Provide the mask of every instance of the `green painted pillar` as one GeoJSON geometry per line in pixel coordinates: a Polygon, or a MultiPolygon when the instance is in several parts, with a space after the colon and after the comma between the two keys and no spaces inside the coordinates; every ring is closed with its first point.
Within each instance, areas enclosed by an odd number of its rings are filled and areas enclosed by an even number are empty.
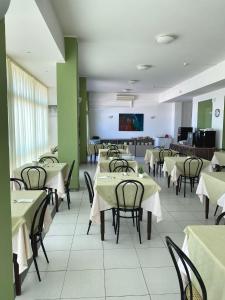
{"type": "Polygon", "coordinates": [[[65,37],[65,63],[57,63],[57,94],[58,116],[58,148],[59,160],[71,164],[74,159],[76,161],[72,179],[71,182],[71,187],[77,189],[79,188],[79,133],[78,129],[79,125],[78,114],[78,86],[79,82],[78,75],[78,44],[76,38],[65,37]]]}
{"type": "Polygon", "coordinates": [[[7,99],[6,63],[5,40],[5,29],[4,20],[0,20],[0,118],[1,122],[0,131],[0,155],[1,159],[0,176],[0,190],[1,194],[0,209],[0,218],[1,222],[0,231],[0,235],[2,238],[0,245],[0,299],[4,299],[11,300],[14,298],[13,283],[12,264],[12,247],[11,224],[10,190],[9,179],[9,158],[8,135],[8,122],[7,99]]]}
{"type": "Polygon", "coordinates": [[[80,161],[81,163],[85,163],[87,160],[87,106],[88,96],[86,86],[86,78],[82,77],[81,77],[79,83],[79,88],[80,86],[79,92],[81,100],[80,107],[79,125],[80,141],[80,161]]]}

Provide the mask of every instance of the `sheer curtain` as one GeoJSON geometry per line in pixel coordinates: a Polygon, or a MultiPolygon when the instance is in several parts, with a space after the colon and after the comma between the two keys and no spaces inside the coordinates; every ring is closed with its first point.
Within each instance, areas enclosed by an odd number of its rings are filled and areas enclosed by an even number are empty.
{"type": "Polygon", "coordinates": [[[8,103],[9,119],[10,163],[11,171],[25,163],[30,162],[33,160],[37,160],[40,155],[48,151],[48,105],[47,88],[30,75],[23,70],[8,58],[7,59],[7,69],[8,91],[8,103]]]}

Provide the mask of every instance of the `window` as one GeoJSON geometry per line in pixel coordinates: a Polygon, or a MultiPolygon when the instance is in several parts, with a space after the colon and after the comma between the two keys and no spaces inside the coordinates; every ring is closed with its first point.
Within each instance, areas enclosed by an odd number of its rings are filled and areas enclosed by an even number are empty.
{"type": "Polygon", "coordinates": [[[9,134],[10,166],[11,170],[33,160],[37,160],[40,155],[48,151],[48,96],[47,88],[33,77],[27,73],[8,58],[7,59],[7,69],[8,91],[8,101],[9,123],[9,134]]]}

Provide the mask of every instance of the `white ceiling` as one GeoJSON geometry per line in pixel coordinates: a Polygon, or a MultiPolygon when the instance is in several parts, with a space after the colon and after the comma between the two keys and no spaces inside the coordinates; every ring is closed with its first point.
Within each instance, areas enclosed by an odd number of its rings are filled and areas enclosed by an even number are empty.
{"type": "Polygon", "coordinates": [[[6,29],[6,50],[8,55],[42,82],[48,86],[56,86],[56,62],[64,60],[41,14],[38,9],[34,0],[11,0],[11,3],[5,19],[6,29]]]}
{"type": "Polygon", "coordinates": [[[225,23],[224,13],[225,9],[225,0],[110,0],[51,0],[53,6],[66,36],[76,36],[79,40],[79,70],[81,75],[89,78],[88,86],[90,91],[107,92],[118,92],[131,86],[126,82],[130,79],[139,79],[140,83],[134,85],[135,91],[153,93],[163,91],[225,59],[225,37],[224,33],[225,23]],[[158,45],[155,41],[155,36],[161,33],[171,33],[179,36],[172,44],[158,45]],[[150,64],[154,67],[146,72],[137,71],[135,66],[140,63],[150,64]],[[189,62],[190,66],[184,67],[182,62],[189,62]]]}

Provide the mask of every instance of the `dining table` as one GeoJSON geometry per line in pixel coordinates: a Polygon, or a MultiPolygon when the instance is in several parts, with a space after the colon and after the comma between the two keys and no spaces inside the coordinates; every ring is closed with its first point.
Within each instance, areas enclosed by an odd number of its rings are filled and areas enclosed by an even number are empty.
{"type": "MultiPolygon", "coordinates": [[[[29,236],[32,224],[32,221],[36,210],[46,195],[46,191],[28,190],[19,190],[17,191],[11,191],[11,209],[12,243],[14,270],[15,283],[16,289],[16,294],[19,295],[21,294],[21,283],[20,274],[28,268],[28,261],[33,255],[30,242],[29,236]]],[[[48,206],[47,208],[44,220],[44,231],[47,232],[52,220],[50,211],[48,206]]]]}
{"type": "MultiPolygon", "coordinates": [[[[163,168],[162,169],[165,176],[167,173],[168,179],[168,188],[170,185],[170,181],[176,184],[177,189],[176,190],[177,195],[178,193],[178,180],[180,175],[184,175],[184,162],[189,158],[187,157],[182,157],[176,156],[174,157],[165,157],[164,160],[163,168]]],[[[209,160],[202,159],[203,164],[202,167],[201,172],[204,171],[212,172],[213,171],[211,163],[209,160]]],[[[192,162],[191,168],[196,169],[196,161],[192,162]]]]}
{"type": "Polygon", "coordinates": [[[216,166],[223,167],[225,166],[225,151],[215,151],[211,161],[213,166],[216,167],[216,166]]]}
{"type": "Polygon", "coordinates": [[[54,157],[58,159],[58,152],[53,153],[49,152],[47,152],[45,153],[41,155],[40,155],[39,159],[43,158],[41,157],[47,157],[45,156],[50,157],[48,156],[53,157],[54,157]]]}
{"type": "Polygon", "coordinates": [[[114,152],[115,150],[115,152],[119,151],[120,154],[129,154],[129,151],[128,146],[126,149],[120,148],[116,149],[118,150],[102,149],[99,149],[99,159],[105,157],[107,157],[107,154],[109,150],[111,151],[109,152],[114,152]]]}
{"type": "Polygon", "coordinates": [[[225,172],[202,172],[197,188],[196,192],[202,204],[203,203],[205,202],[205,218],[208,219],[209,209],[209,202],[210,202],[219,206],[222,207],[222,210],[225,211],[225,172]]]}
{"type": "Polygon", "coordinates": [[[101,240],[104,240],[104,234],[105,230],[104,221],[104,211],[112,208],[116,208],[117,204],[115,190],[116,186],[123,180],[137,180],[141,182],[144,186],[144,191],[143,200],[140,207],[147,211],[147,238],[150,239],[151,237],[151,233],[152,213],[156,218],[157,222],[162,221],[162,215],[160,201],[159,193],[161,189],[159,185],[149,176],[145,173],[143,178],[139,178],[139,174],[135,173],[118,173],[114,172],[112,173],[106,172],[104,173],[98,173],[95,180],[94,189],[94,197],[90,215],[90,220],[94,223],[101,224],[101,240]]]}
{"type": "MultiPolygon", "coordinates": [[[[68,175],[68,164],[66,163],[51,163],[47,162],[49,163],[42,163],[44,164],[38,163],[37,165],[35,164],[35,166],[39,166],[44,168],[47,174],[47,178],[45,186],[48,188],[50,188],[55,191],[56,212],[58,212],[59,203],[58,198],[58,197],[63,198],[65,195],[65,182],[68,175]]],[[[16,169],[15,169],[13,173],[14,177],[21,179],[21,172],[25,167],[34,166],[33,164],[31,164],[27,163],[16,169]]]]}
{"type": "MultiPolygon", "coordinates": [[[[225,241],[225,225],[193,225],[191,226],[187,226],[184,231],[186,236],[183,245],[182,250],[190,259],[198,271],[203,281],[206,288],[208,300],[225,300],[225,253],[224,249],[225,241]]],[[[201,291],[199,286],[196,281],[197,279],[193,276],[191,279],[193,284],[200,294],[201,291]]],[[[185,279],[186,274],[180,262],[179,261],[179,266],[185,279]]]]}
{"type": "MultiPolygon", "coordinates": [[[[157,163],[160,159],[159,154],[162,149],[156,148],[154,149],[147,149],[145,155],[144,159],[145,163],[149,165],[149,174],[152,168],[153,171],[153,176],[155,176],[156,170],[156,165],[157,163]]],[[[177,152],[178,151],[171,150],[173,157],[177,152]]],[[[166,150],[164,154],[165,157],[169,155],[170,155],[170,153],[166,153],[166,150]]]]}

